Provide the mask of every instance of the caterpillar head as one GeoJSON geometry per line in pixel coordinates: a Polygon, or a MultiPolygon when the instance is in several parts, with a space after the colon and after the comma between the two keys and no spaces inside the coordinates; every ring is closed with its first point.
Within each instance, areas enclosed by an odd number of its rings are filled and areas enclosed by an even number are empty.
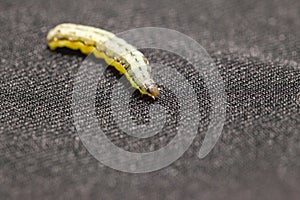
{"type": "Polygon", "coordinates": [[[146,90],[148,95],[154,99],[156,99],[160,94],[160,90],[157,85],[157,84],[154,83],[148,86],[146,86],[146,90]]]}

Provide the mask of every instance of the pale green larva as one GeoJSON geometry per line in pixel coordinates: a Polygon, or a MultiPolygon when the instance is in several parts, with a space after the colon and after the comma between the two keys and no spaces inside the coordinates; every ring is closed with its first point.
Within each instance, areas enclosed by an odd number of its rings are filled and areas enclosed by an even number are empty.
{"type": "Polygon", "coordinates": [[[151,76],[151,68],[148,61],[142,53],[122,39],[117,37],[112,33],[101,29],[88,26],[67,23],[65,24],[61,24],[50,30],[47,36],[47,41],[51,50],[61,47],[66,47],[75,50],[79,50],[85,54],[93,53],[96,57],[104,59],[106,63],[115,67],[120,73],[124,74],[134,88],[138,89],[142,94],[146,94],[155,99],[160,95],[157,85],[153,80],[151,76]]]}

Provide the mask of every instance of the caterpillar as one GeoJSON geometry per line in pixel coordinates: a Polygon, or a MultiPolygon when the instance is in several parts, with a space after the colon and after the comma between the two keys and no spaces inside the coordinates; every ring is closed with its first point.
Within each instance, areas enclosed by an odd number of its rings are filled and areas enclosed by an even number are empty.
{"type": "Polygon", "coordinates": [[[47,36],[47,42],[50,49],[53,50],[64,47],[74,50],[79,50],[84,54],[94,53],[95,57],[104,59],[107,64],[111,65],[115,68],[122,74],[124,74],[132,86],[140,91],[141,94],[145,94],[155,99],[160,95],[160,90],[152,78],[149,62],[143,54],[134,47],[122,39],[117,37],[112,33],[102,29],[89,26],[66,23],[57,26],[50,30],[47,36]]]}

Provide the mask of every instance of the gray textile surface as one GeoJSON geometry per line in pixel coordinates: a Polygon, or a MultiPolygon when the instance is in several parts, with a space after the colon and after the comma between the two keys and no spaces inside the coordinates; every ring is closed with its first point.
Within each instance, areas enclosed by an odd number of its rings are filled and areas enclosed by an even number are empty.
{"type": "MultiPolygon", "coordinates": [[[[20,1],[0,0],[0,7],[0,184],[0,199],[300,199],[300,116],[299,112],[300,98],[300,33],[300,4],[298,0],[282,1],[262,0],[248,1],[233,0],[191,1],[110,1],[79,1],[63,0],[44,1],[32,0],[20,1]],[[74,80],[77,71],[84,57],[79,53],[66,50],[54,52],[47,48],[45,38],[48,30],[63,21],[100,27],[116,33],[137,27],[153,26],[171,28],[190,36],[203,45],[215,61],[224,80],[228,99],[226,123],[220,139],[213,150],[208,156],[201,160],[196,155],[204,136],[207,123],[206,109],[200,109],[206,117],[193,144],[185,154],[171,165],[161,170],[145,174],[129,174],[116,171],[103,165],[89,154],[79,139],[75,129],[71,106],[74,80]]],[[[170,63],[185,64],[177,56],[149,51],[147,55],[150,59],[170,63]]],[[[112,127],[112,140],[122,146],[130,146],[141,141],[126,141],[127,137],[120,139],[118,130],[112,127]]],[[[146,103],[140,100],[135,104],[133,99],[133,114],[142,120],[148,116],[142,108],[146,103]]],[[[99,95],[98,113],[110,113],[101,103],[106,97],[99,95]]],[[[199,98],[206,102],[208,97],[199,90],[197,93],[199,98]]],[[[169,112],[176,112],[171,104],[169,112]]],[[[137,144],[134,150],[138,151],[141,145],[137,144]]],[[[159,139],[151,142],[158,146],[159,139]]]]}

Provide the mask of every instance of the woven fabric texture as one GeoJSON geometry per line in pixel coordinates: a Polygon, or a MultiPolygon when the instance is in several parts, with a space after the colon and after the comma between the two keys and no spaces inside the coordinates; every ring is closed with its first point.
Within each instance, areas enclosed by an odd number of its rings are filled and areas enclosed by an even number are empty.
{"type": "MultiPolygon", "coordinates": [[[[145,1],[112,1],[31,0],[21,1],[0,0],[0,7],[0,199],[192,199],[252,199],[300,199],[300,115],[299,111],[300,99],[300,4],[298,0],[290,0],[242,1],[238,0],[186,1],[145,1]],[[78,52],[64,49],[52,52],[47,48],[46,39],[47,32],[56,25],[65,22],[69,22],[100,27],[115,33],[139,27],[153,26],[174,29],[191,37],[201,44],[212,57],[224,81],[227,98],[225,126],[221,136],[213,150],[203,159],[198,159],[196,155],[202,143],[209,120],[209,96],[200,79],[194,79],[185,60],[168,52],[144,51],[149,60],[172,66],[186,74],[196,91],[199,101],[201,118],[198,134],[191,146],[182,157],[169,166],[158,171],[142,174],[130,174],[117,171],[105,166],[96,160],[86,149],[79,138],[75,127],[72,111],[72,93],[77,72],[85,57],[78,52]]],[[[109,97],[104,91],[120,76],[114,69],[109,69],[106,74],[110,82],[99,82],[96,105],[98,118],[102,126],[106,128],[108,137],[117,145],[129,151],[144,152],[159,148],[171,140],[175,133],[178,111],[176,98],[171,95],[158,102],[170,113],[168,127],[150,140],[137,140],[123,134],[113,122],[111,110],[107,101],[109,97]]],[[[130,101],[130,113],[138,123],[147,123],[151,101],[140,98],[137,92],[130,101]]]]}

